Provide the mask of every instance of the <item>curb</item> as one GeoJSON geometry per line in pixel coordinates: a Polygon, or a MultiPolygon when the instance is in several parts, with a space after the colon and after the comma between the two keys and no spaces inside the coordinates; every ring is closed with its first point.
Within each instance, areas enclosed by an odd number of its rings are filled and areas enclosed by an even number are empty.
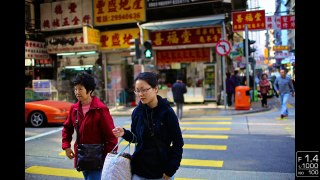
{"type": "MultiPolygon", "coordinates": [[[[223,113],[223,111],[226,111],[224,110],[223,109],[221,113],[226,115],[237,115],[250,114],[260,112],[270,111],[272,108],[270,107],[268,108],[263,108],[262,110],[262,108],[250,110],[249,111],[245,111],[231,112],[225,112],[223,113]]],[[[238,110],[234,110],[232,111],[236,111],[238,110]]]]}
{"type": "MultiPolygon", "coordinates": [[[[242,110],[221,110],[221,108],[210,108],[210,110],[219,110],[220,112],[212,114],[208,114],[209,116],[212,115],[237,115],[250,114],[259,112],[263,112],[272,110],[273,107],[269,107],[267,108],[261,108],[249,110],[244,111],[242,110]]],[[[131,116],[132,112],[131,110],[127,110],[130,112],[114,112],[110,111],[110,114],[113,116],[131,116]]],[[[188,115],[185,117],[193,117],[189,115],[188,115]]]]}

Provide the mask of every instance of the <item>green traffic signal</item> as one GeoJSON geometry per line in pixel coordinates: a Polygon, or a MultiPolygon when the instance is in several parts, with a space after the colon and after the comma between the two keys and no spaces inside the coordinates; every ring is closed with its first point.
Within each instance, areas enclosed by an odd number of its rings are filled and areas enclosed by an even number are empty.
{"type": "Polygon", "coordinates": [[[147,58],[151,58],[152,56],[152,51],[150,49],[146,49],[145,52],[145,57],[147,58]]]}
{"type": "Polygon", "coordinates": [[[145,51],[144,52],[145,58],[152,58],[152,44],[150,40],[146,40],[148,41],[145,41],[143,45],[144,45],[145,51]]]}

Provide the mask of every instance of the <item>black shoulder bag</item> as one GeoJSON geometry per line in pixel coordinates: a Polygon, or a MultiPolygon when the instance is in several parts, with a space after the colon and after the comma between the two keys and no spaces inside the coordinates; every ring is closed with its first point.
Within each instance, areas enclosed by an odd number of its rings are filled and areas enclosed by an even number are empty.
{"type": "MultiPolygon", "coordinates": [[[[77,171],[97,170],[102,170],[105,156],[104,153],[104,144],[81,144],[77,144],[77,161],[76,167],[77,171]]],[[[78,112],[77,110],[76,126],[77,140],[76,138],[77,143],[78,143],[79,136],[78,134],[79,130],[78,123],[78,112]]]]}

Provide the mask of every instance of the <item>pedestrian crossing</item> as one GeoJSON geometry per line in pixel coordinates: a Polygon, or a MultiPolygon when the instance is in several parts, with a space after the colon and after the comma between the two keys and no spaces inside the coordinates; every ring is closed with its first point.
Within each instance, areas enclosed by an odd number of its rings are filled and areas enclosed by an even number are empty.
{"type": "MultiPolygon", "coordinates": [[[[56,168],[52,167],[40,166],[31,166],[25,170],[26,173],[42,175],[53,176],[61,177],[74,178],[83,179],[84,177],[82,173],[83,172],[79,172],[74,169],[56,168]]],[[[204,179],[179,178],[174,178],[177,180],[202,180],[204,179]]]]}
{"type": "MultiPolygon", "coordinates": [[[[228,150],[227,141],[230,137],[226,134],[231,131],[232,119],[231,117],[203,117],[199,118],[183,118],[180,125],[182,131],[182,135],[185,141],[184,147],[184,152],[183,157],[181,163],[181,167],[206,168],[210,169],[217,168],[223,168],[224,163],[224,159],[210,159],[196,155],[200,153],[210,153],[219,152],[224,153],[228,150]],[[199,135],[199,132],[204,133],[199,135]]],[[[83,178],[83,174],[78,172],[74,169],[69,169],[49,167],[39,166],[31,166],[24,171],[27,173],[54,176],[77,178],[83,178]]],[[[128,144],[127,142],[121,142],[119,149],[128,144]]],[[[188,178],[180,177],[175,177],[175,179],[180,180],[188,180],[188,178]]],[[[130,153],[133,153],[134,149],[134,144],[131,144],[130,149],[130,153]]],[[[61,151],[58,156],[65,156],[65,151],[61,151]]],[[[127,129],[130,129],[130,124],[122,126],[127,129]]]]}

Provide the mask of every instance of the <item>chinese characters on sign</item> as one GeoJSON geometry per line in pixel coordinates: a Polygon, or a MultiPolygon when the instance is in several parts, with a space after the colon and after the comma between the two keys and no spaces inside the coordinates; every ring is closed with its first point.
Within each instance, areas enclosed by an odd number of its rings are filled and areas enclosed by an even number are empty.
{"type": "Polygon", "coordinates": [[[53,67],[53,63],[52,59],[39,59],[35,60],[35,67],[53,67]]]}
{"type": "Polygon", "coordinates": [[[94,0],[94,24],[99,26],[100,25],[122,24],[123,23],[131,23],[139,21],[145,21],[146,19],[145,0],[94,0]]]}
{"type": "Polygon", "coordinates": [[[92,24],[92,1],[84,0],[65,0],[67,1],[62,1],[47,3],[40,4],[41,22],[41,30],[43,31],[63,29],[77,28],[82,27],[83,24],[92,24]]]}
{"type": "Polygon", "coordinates": [[[49,57],[49,53],[48,55],[47,49],[44,42],[31,41],[27,40],[25,43],[25,58],[40,59],[48,59],[49,57]]]}
{"type": "Polygon", "coordinates": [[[76,34],[72,34],[60,36],[53,36],[46,38],[46,41],[49,42],[48,44],[47,49],[48,53],[51,54],[69,52],[73,52],[90,51],[94,51],[98,50],[98,49],[97,45],[89,44],[84,44],[84,40],[83,35],[82,33],[78,33],[76,34]],[[50,42],[53,39],[73,39],[75,43],[73,45],[67,44],[63,44],[65,45],[60,44],[54,45],[50,43],[50,42]]]}
{"type": "Polygon", "coordinates": [[[84,44],[94,44],[98,45],[102,44],[100,42],[100,31],[96,29],[89,27],[85,27],[84,25],[83,30],[84,44]]]}
{"type": "Polygon", "coordinates": [[[286,58],[290,56],[291,54],[288,52],[276,52],[275,55],[275,57],[273,58],[277,59],[286,58]]]}
{"type": "Polygon", "coordinates": [[[172,64],[170,63],[177,62],[209,62],[210,60],[210,48],[196,48],[194,49],[189,49],[169,50],[160,50],[156,51],[157,63],[157,65],[172,64]]]}
{"type": "Polygon", "coordinates": [[[267,16],[266,19],[266,28],[269,29],[279,30],[284,29],[295,29],[295,16],[293,15],[290,15],[286,16],[267,16]]]}
{"type": "MultiPolygon", "coordinates": [[[[194,3],[198,3],[197,0],[151,0],[147,0],[147,7],[148,9],[155,8],[159,8],[171,6],[182,5],[188,4],[189,5],[194,3]]],[[[198,0],[199,1],[203,2],[201,3],[213,1],[211,0],[198,0]]]]}
{"type": "Polygon", "coordinates": [[[245,24],[247,24],[248,28],[248,30],[264,30],[266,29],[265,10],[258,10],[256,11],[251,11],[233,12],[232,15],[233,26],[233,31],[244,31],[245,29],[245,24]]]}
{"type": "Polygon", "coordinates": [[[290,15],[286,16],[281,16],[281,29],[295,29],[295,16],[293,15],[290,15]]]}
{"type": "Polygon", "coordinates": [[[138,28],[131,28],[133,29],[128,29],[113,31],[109,31],[101,32],[100,39],[101,46],[100,47],[101,50],[115,49],[124,48],[129,48],[130,46],[130,39],[139,38],[139,36],[140,32],[138,28]]]}
{"type": "Polygon", "coordinates": [[[153,46],[164,46],[181,45],[196,44],[200,44],[215,43],[219,41],[221,37],[221,28],[219,27],[204,27],[206,28],[186,29],[179,30],[161,31],[157,31],[151,32],[151,38],[153,46]]]}
{"type": "Polygon", "coordinates": [[[273,51],[278,51],[289,50],[289,47],[287,46],[273,46],[273,51]]]}

